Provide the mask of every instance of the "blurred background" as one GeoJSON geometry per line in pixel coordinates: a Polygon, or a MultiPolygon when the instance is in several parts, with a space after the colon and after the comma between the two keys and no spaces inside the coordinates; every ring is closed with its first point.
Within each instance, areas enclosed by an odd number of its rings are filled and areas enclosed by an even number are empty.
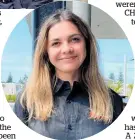
{"type": "Polygon", "coordinates": [[[16,99],[16,95],[22,91],[29,76],[31,71],[32,65],[32,59],[35,48],[36,39],[41,25],[45,18],[54,12],[59,9],[69,9],[80,17],[88,24],[97,40],[99,52],[99,65],[101,73],[103,76],[107,85],[123,97],[123,100],[125,104],[127,103],[132,91],[134,83],[134,58],[131,46],[125,34],[117,23],[108,15],[101,10],[84,2],[78,1],[57,1],[46,4],[35,10],[24,18],[15,28],[11,34],[7,42],[3,51],[2,62],[2,70],[1,68],[2,75],[1,80],[4,92],[6,96],[7,100],[13,108],[14,103],[16,99]]]}

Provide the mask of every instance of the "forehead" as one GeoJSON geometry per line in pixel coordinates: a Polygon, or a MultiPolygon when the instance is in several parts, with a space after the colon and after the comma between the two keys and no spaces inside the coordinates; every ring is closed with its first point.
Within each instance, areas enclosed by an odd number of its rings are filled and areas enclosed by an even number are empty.
{"type": "Polygon", "coordinates": [[[66,37],[71,35],[74,34],[81,34],[77,27],[72,22],[68,21],[62,21],[58,23],[57,23],[51,27],[51,29],[49,30],[48,37],[49,41],[50,40],[58,38],[66,37]]]}

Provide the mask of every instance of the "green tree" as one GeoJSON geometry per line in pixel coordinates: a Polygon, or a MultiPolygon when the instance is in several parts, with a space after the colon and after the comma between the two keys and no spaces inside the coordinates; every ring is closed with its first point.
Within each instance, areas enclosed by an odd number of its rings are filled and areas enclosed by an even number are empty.
{"type": "Polygon", "coordinates": [[[115,83],[108,83],[108,87],[112,89],[117,93],[121,93],[123,89],[123,84],[119,81],[115,83]]]}
{"type": "Polygon", "coordinates": [[[15,102],[16,100],[16,94],[7,94],[6,97],[7,101],[10,102],[15,102]]]}
{"type": "Polygon", "coordinates": [[[133,86],[135,85],[132,84],[128,84],[128,88],[132,90],[133,90],[133,86]]]}
{"type": "Polygon", "coordinates": [[[25,74],[23,78],[20,78],[19,83],[21,84],[25,84],[27,82],[28,78],[29,77],[25,74]]]}
{"type": "Polygon", "coordinates": [[[13,82],[13,78],[11,74],[11,71],[8,76],[8,78],[6,82],[8,83],[12,83],[13,82]]]}
{"type": "Polygon", "coordinates": [[[114,81],[115,81],[115,78],[114,73],[110,73],[109,78],[110,79],[114,81]]]}
{"type": "Polygon", "coordinates": [[[23,84],[23,81],[20,77],[20,81],[19,79],[18,83],[23,84]]]}
{"type": "Polygon", "coordinates": [[[26,83],[28,79],[28,76],[25,74],[23,78],[24,83],[26,83]]]}
{"type": "Polygon", "coordinates": [[[128,84],[127,89],[127,96],[130,97],[133,89],[134,84],[128,84]]]}
{"type": "Polygon", "coordinates": [[[121,72],[119,72],[118,81],[120,81],[122,84],[124,80],[123,77],[123,73],[121,72]]]}

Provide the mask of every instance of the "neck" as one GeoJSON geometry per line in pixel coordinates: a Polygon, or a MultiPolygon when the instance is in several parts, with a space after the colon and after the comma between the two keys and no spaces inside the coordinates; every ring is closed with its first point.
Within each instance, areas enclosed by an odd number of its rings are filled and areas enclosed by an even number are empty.
{"type": "Polygon", "coordinates": [[[71,86],[73,86],[73,82],[76,81],[78,81],[78,71],[74,72],[67,73],[63,72],[56,71],[56,76],[62,80],[65,81],[69,81],[71,86]]]}

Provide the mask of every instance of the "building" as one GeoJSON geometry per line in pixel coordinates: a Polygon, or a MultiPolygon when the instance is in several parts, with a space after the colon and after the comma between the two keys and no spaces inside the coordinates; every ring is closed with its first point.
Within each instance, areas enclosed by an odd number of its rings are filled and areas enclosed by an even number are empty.
{"type": "Polygon", "coordinates": [[[5,95],[9,95],[18,94],[23,88],[23,84],[9,83],[2,83],[2,85],[5,95]]]}

